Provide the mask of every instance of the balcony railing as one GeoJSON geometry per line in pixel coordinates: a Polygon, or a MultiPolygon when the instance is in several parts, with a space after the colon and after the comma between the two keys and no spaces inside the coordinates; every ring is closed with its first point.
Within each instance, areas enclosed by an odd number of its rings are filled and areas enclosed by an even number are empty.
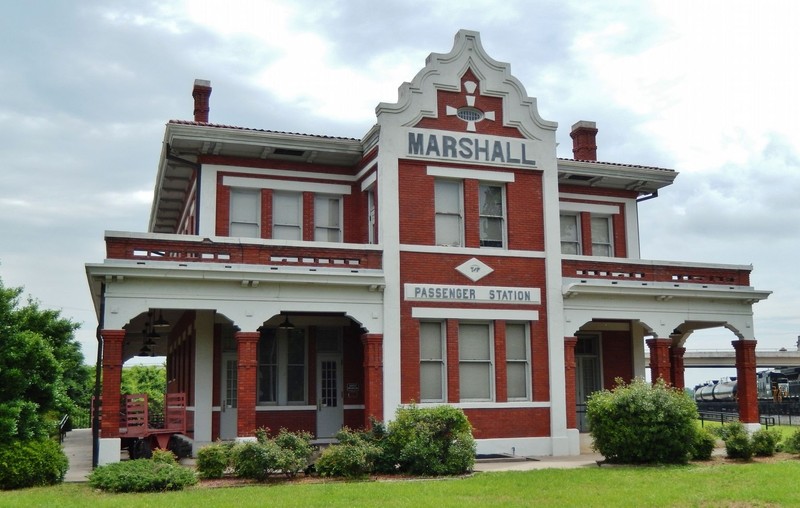
{"type": "Polygon", "coordinates": [[[703,265],[692,266],[685,263],[672,263],[661,261],[656,262],[636,260],[628,262],[618,260],[606,261],[565,259],[562,263],[562,276],[568,278],[622,280],[648,282],[667,282],[712,285],[749,286],[750,268],[734,265],[729,268],[716,265],[703,265]]]}
{"type": "Polygon", "coordinates": [[[185,235],[106,233],[106,255],[108,259],[120,259],[129,260],[268,265],[339,268],[355,270],[360,269],[382,269],[382,253],[379,248],[372,246],[356,247],[352,244],[342,244],[342,247],[326,245],[321,247],[318,242],[288,244],[274,244],[267,240],[230,239],[217,237],[213,239],[185,235]]]}

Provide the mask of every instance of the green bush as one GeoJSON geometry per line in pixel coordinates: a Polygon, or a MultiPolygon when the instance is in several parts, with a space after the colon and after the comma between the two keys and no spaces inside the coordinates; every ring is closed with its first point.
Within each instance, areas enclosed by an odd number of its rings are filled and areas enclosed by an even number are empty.
{"type": "Polygon", "coordinates": [[[231,462],[236,476],[253,479],[264,480],[271,474],[282,473],[291,478],[307,467],[313,448],[310,443],[311,435],[305,432],[292,432],[282,429],[274,439],[267,438],[267,429],[258,429],[257,434],[257,441],[237,444],[231,451],[231,462]]]}
{"type": "Polygon", "coordinates": [[[144,459],[142,460],[132,460],[100,466],[89,475],[89,483],[91,487],[111,492],[156,492],[174,490],[179,490],[197,483],[197,479],[194,472],[173,462],[171,463],[144,459]]]}
{"type": "Polygon", "coordinates": [[[399,472],[420,475],[446,475],[461,474],[472,470],[475,458],[475,444],[470,423],[462,410],[446,405],[430,408],[420,408],[413,406],[398,409],[394,420],[389,423],[386,434],[378,443],[382,451],[381,469],[385,472],[399,472]]]}
{"type": "Polygon", "coordinates": [[[738,422],[733,422],[722,427],[720,432],[726,447],[726,453],[728,458],[735,458],[747,460],[751,459],[753,455],[753,443],[742,423],[738,422]]]}
{"type": "Polygon", "coordinates": [[[168,450],[155,449],[152,453],[152,459],[154,462],[170,464],[177,464],[177,459],[174,453],[168,450]]]}
{"type": "Polygon", "coordinates": [[[751,437],[753,453],[755,456],[764,457],[772,456],[774,455],[781,437],[779,431],[767,429],[762,429],[755,432],[751,437]]]}
{"type": "Polygon", "coordinates": [[[48,439],[39,439],[26,441],[12,441],[7,444],[0,445],[0,489],[6,490],[30,487],[51,485],[62,482],[68,467],[68,461],[58,442],[48,439]]]}
{"type": "Polygon", "coordinates": [[[282,461],[282,451],[273,441],[262,442],[249,442],[239,443],[234,446],[232,450],[232,461],[234,473],[237,477],[252,479],[263,481],[271,474],[277,473],[281,470],[279,465],[282,461]]]}
{"type": "Polygon", "coordinates": [[[198,473],[202,478],[221,478],[224,474],[231,466],[231,455],[232,443],[226,443],[218,442],[203,447],[198,451],[196,464],[198,473]]]}
{"type": "Polygon", "coordinates": [[[697,428],[693,438],[691,452],[691,458],[694,460],[709,460],[716,445],[716,436],[706,429],[702,428],[697,428]]]}
{"type": "Polygon", "coordinates": [[[314,448],[310,443],[312,438],[311,434],[302,431],[294,432],[290,432],[282,428],[274,439],[275,444],[279,446],[284,453],[284,458],[280,468],[287,476],[293,476],[307,467],[314,448]]]}
{"type": "Polygon", "coordinates": [[[610,391],[606,390],[593,393],[588,399],[587,414],[595,449],[604,456],[607,461],[618,463],[686,463],[689,459],[693,444],[697,414],[695,402],[683,391],[668,387],[660,378],[654,385],[639,378],[626,385],[621,379],[617,379],[617,387],[610,391]]]}
{"type": "Polygon", "coordinates": [[[337,476],[349,478],[361,478],[373,471],[376,459],[381,455],[381,449],[372,442],[372,437],[368,434],[353,431],[344,427],[337,435],[338,444],[332,445],[325,449],[314,465],[316,470],[321,476],[337,476]]]}
{"type": "Polygon", "coordinates": [[[781,443],[783,451],[790,453],[800,453],[800,429],[798,429],[793,432],[794,433],[781,443]]]}

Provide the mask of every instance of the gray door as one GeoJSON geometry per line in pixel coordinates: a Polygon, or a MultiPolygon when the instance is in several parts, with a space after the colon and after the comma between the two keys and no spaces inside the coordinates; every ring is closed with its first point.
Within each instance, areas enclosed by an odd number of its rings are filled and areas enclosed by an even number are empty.
{"type": "Polygon", "coordinates": [[[231,440],[237,438],[237,416],[238,394],[238,360],[236,352],[231,353],[227,352],[223,354],[221,364],[221,395],[220,399],[221,403],[220,420],[220,439],[225,440],[231,440]]]}
{"type": "Polygon", "coordinates": [[[591,393],[602,389],[601,365],[599,341],[599,336],[591,335],[589,336],[579,336],[575,354],[576,368],[576,384],[575,382],[578,423],[578,429],[582,432],[589,432],[585,414],[586,402],[591,393]]]}

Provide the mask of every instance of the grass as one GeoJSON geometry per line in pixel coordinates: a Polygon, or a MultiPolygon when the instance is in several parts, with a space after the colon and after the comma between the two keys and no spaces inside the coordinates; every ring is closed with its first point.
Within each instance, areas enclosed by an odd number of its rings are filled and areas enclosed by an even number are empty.
{"type": "Polygon", "coordinates": [[[106,494],[91,490],[87,484],[68,484],[0,493],[0,506],[37,506],[82,507],[124,506],[128,508],[156,506],[193,507],[235,506],[239,508],[262,506],[308,507],[319,506],[333,507],[378,506],[385,508],[400,506],[429,507],[502,506],[612,506],[616,507],[683,506],[800,506],[800,489],[787,488],[783,479],[800,477],[800,460],[789,460],[784,462],[650,467],[592,467],[577,469],[555,469],[518,472],[480,473],[468,478],[386,482],[335,482],[312,484],[288,484],[209,489],[191,488],[185,491],[153,494],[106,494]]]}

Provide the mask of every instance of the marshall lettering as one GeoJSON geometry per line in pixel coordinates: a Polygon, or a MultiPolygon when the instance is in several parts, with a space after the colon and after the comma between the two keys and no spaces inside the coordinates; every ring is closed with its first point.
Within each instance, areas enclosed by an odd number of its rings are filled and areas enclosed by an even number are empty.
{"type": "Polygon", "coordinates": [[[458,137],[433,133],[408,132],[408,154],[435,158],[498,163],[517,164],[535,167],[536,161],[527,158],[527,145],[521,141],[505,141],[469,136],[458,137]]]}

